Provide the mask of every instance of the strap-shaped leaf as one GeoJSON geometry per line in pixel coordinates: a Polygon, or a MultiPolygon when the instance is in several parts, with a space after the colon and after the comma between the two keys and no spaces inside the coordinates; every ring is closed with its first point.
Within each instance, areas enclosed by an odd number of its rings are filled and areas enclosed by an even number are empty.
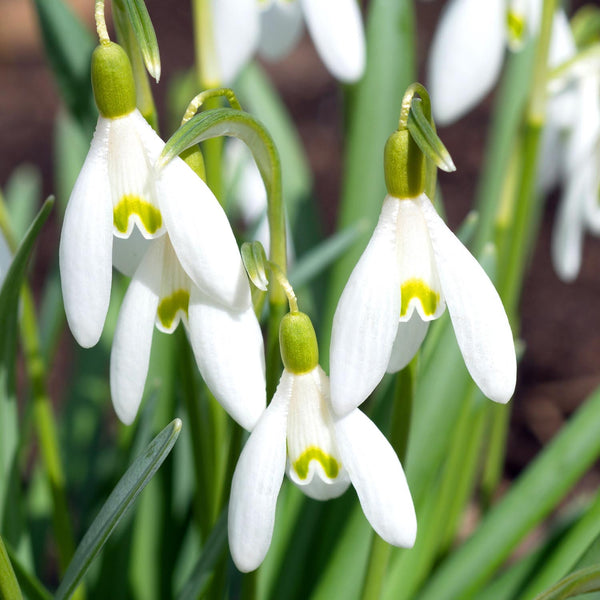
{"type": "Polygon", "coordinates": [[[182,424],[180,419],[175,419],[157,435],[147,448],[132,464],[119,481],[81,541],[58,589],[55,596],[55,600],[62,600],[70,597],[76,588],[92,562],[99,552],[118,523],[143,489],[147,485],[172,449],[179,435],[182,424]]]}
{"type": "Polygon", "coordinates": [[[259,289],[266,292],[268,284],[268,278],[266,273],[267,259],[265,251],[262,245],[259,241],[245,242],[241,248],[241,254],[243,262],[249,277],[253,284],[259,289]]]}
{"type": "Polygon", "coordinates": [[[411,106],[408,122],[408,127],[410,134],[426,157],[434,163],[439,168],[447,172],[454,172],[456,168],[449,153],[433,127],[423,112],[422,101],[419,99],[414,99],[411,106]]]}
{"type": "Polygon", "coordinates": [[[147,69],[151,76],[158,82],[161,74],[161,65],[158,45],[156,35],[151,20],[144,2],[144,0],[119,0],[118,4],[125,12],[133,30],[147,69]]]}
{"type": "Polygon", "coordinates": [[[596,565],[592,567],[580,570],[564,578],[547,591],[537,596],[534,600],[563,600],[584,594],[600,591],[600,567],[596,565]]]}
{"type": "Polygon", "coordinates": [[[22,594],[6,549],[1,536],[0,539],[0,597],[15,600],[22,600],[22,594]]]}

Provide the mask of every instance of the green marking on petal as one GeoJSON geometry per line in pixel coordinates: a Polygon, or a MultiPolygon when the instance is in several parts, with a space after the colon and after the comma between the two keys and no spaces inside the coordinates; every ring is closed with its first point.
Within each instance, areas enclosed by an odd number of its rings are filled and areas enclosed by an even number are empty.
{"type": "Polygon", "coordinates": [[[145,229],[149,234],[153,234],[161,228],[162,224],[162,217],[160,212],[155,206],[136,195],[132,194],[125,194],[113,210],[113,223],[117,230],[122,233],[126,233],[128,229],[129,219],[134,215],[138,216],[145,229]]]}
{"type": "Polygon", "coordinates": [[[333,457],[327,454],[317,447],[311,446],[305,450],[297,460],[293,462],[293,467],[299,478],[303,480],[307,478],[309,470],[309,465],[312,460],[318,461],[322,466],[328,478],[334,479],[338,476],[341,466],[339,462],[333,457]]]}
{"type": "Polygon", "coordinates": [[[526,21],[523,15],[509,9],[507,12],[507,22],[506,22],[510,47],[517,50],[523,42],[526,31],[526,21]]]}
{"type": "Polygon", "coordinates": [[[436,312],[440,299],[440,295],[429,287],[423,280],[413,278],[404,282],[401,287],[401,309],[400,316],[402,317],[407,314],[408,307],[412,299],[416,298],[420,301],[423,311],[426,316],[431,316],[436,312]]]}
{"type": "Polygon", "coordinates": [[[160,322],[165,329],[169,330],[172,326],[178,311],[182,311],[187,318],[190,295],[189,291],[181,289],[176,291],[171,295],[162,299],[158,305],[157,314],[160,322]]]}

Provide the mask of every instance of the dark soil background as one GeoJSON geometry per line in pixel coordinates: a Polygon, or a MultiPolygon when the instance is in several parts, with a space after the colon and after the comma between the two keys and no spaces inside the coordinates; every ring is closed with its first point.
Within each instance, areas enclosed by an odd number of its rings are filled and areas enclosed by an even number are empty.
{"type": "MultiPolygon", "coordinates": [[[[555,433],[578,405],[600,382],[600,240],[586,237],[582,270],[576,282],[570,285],[562,284],[554,274],[550,260],[550,237],[557,201],[556,195],[548,200],[540,235],[526,280],[522,302],[522,335],[526,348],[519,372],[518,386],[513,405],[506,474],[510,478],[520,471],[555,433]]],[[[14,168],[25,162],[34,164],[42,171],[44,195],[52,193],[52,127],[59,105],[56,89],[44,60],[35,14],[30,0],[0,0],[0,187],[4,186],[14,168]]],[[[341,136],[341,95],[337,85],[322,65],[306,35],[300,46],[284,62],[266,66],[297,124],[313,170],[320,211],[329,232],[333,229],[340,189],[343,143],[341,136]]],[[[457,166],[457,173],[440,175],[450,226],[456,227],[468,211],[473,199],[482,157],[492,101],[491,96],[468,116],[452,127],[441,129],[440,133],[457,166]]],[[[193,57],[192,30],[189,1],[148,0],[147,4],[155,25],[161,50],[164,78],[155,89],[159,112],[163,111],[169,80],[179,71],[189,68],[193,57]]],[[[419,75],[423,81],[427,51],[443,2],[423,2],[417,1],[419,75]]],[[[51,262],[56,260],[58,244],[58,225],[54,220],[44,234],[43,245],[49,251],[38,254],[35,276],[39,281],[51,262]]],[[[71,4],[92,28],[93,0],[70,0],[71,4]]],[[[587,483],[600,483],[600,477],[590,474],[587,483]]]]}

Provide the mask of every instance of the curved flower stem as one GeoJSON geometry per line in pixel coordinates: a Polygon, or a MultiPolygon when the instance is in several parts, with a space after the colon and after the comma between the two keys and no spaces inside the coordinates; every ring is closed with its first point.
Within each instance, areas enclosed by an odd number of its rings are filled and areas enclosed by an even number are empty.
{"type": "Polygon", "coordinates": [[[217,88],[203,91],[191,100],[182,119],[181,124],[182,126],[194,116],[207,100],[217,97],[224,97],[229,103],[231,107],[236,110],[243,110],[233,90],[229,88],[217,88]]]}
{"type": "Polygon", "coordinates": [[[419,95],[423,103],[424,113],[428,120],[433,123],[432,118],[430,97],[426,89],[422,84],[415,82],[408,87],[403,97],[399,119],[398,130],[401,131],[407,129],[410,111],[415,95],[419,95]]]}
{"type": "Polygon", "coordinates": [[[289,305],[290,312],[298,312],[297,298],[293,289],[283,270],[279,266],[279,265],[271,261],[267,261],[272,272],[283,289],[287,297],[289,305]]]}
{"type": "Polygon", "coordinates": [[[98,37],[101,44],[105,45],[110,43],[110,39],[105,19],[104,8],[104,0],[96,0],[95,5],[95,16],[96,28],[98,37]]]}

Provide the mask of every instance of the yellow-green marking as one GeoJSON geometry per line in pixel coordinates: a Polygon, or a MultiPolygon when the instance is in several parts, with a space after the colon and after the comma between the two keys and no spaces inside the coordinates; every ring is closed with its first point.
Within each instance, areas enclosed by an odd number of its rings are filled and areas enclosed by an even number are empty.
{"type": "Polygon", "coordinates": [[[134,215],[138,216],[144,228],[149,234],[153,234],[161,228],[162,224],[162,217],[160,212],[155,206],[136,195],[132,194],[125,194],[113,210],[113,221],[114,225],[118,231],[124,234],[127,232],[130,218],[134,215]]]}
{"type": "Polygon", "coordinates": [[[312,460],[318,461],[322,466],[327,477],[331,479],[335,479],[339,473],[341,465],[334,457],[325,453],[320,448],[313,446],[309,446],[293,464],[293,467],[299,478],[303,480],[307,478],[309,470],[309,465],[312,460]]]}
{"type": "Polygon", "coordinates": [[[413,298],[417,298],[420,302],[425,316],[432,316],[436,312],[440,299],[440,295],[429,287],[423,280],[414,278],[405,281],[401,287],[401,309],[400,316],[402,317],[406,315],[410,303],[413,298]]]}
{"type": "Polygon", "coordinates": [[[170,330],[178,312],[181,311],[188,317],[188,310],[190,295],[189,291],[181,289],[162,299],[158,305],[157,314],[160,322],[166,330],[170,330]]]}

